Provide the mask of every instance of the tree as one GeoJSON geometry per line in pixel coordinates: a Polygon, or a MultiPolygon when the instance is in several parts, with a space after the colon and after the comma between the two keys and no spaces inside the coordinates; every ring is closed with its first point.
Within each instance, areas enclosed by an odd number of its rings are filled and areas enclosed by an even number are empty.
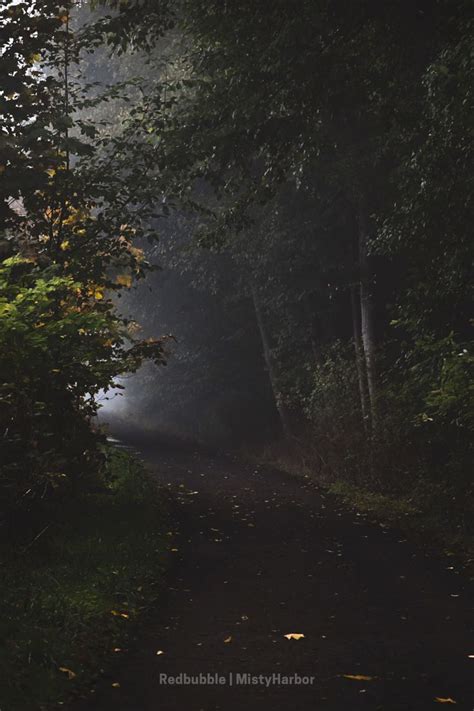
{"type": "Polygon", "coordinates": [[[112,295],[128,287],[148,269],[143,253],[133,241],[150,233],[144,226],[155,199],[146,201],[146,165],[127,165],[127,144],[102,132],[79,113],[84,107],[97,105],[101,96],[89,100],[74,77],[82,49],[70,27],[70,4],[41,0],[34,3],[8,3],[1,9],[3,52],[0,58],[6,77],[1,100],[0,139],[3,145],[1,169],[4,179],[1,189],[0,230],[4,252],[12,254],[1,265],[0,297],[2,324],[0,331],[2,358],[2,485],[10,491],[9,502],[27,501],[64,479],[74,481],[98,465],[100,437],[91,431],[91,421],[97,411],[96,392],[112,385],[114,377],[126,370],[136,370],[145,358],[164,363],[162,343],[157,339],[138,340],[115,310],[112,295]],[[140,188],[140,203],[134,196],[140,188]]]}

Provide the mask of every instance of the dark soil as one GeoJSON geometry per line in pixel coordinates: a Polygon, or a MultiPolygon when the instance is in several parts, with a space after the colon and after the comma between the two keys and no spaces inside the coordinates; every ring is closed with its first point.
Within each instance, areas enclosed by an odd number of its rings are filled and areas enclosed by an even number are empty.
{"type": "Polygon", "coordinates": [[[366,521],[362,516],[342,508],[310,482],[221,455],[206,454],[189,448],[146,443],[138,446],[159,481],[175,494],[177,538],[170,538],[176,562],[170,574],[169,589],[125,653],[113,655],[118,659],[110,674],[102,678],[87,699],[72,704],[71,711],[252,711],[379,710],[422,711],[456,703],[456,709],[473,709],[474,640],[470,634],[469,583],[461,565],[450,558],[438,558],[414,546],[398,532],[366,521]],[[237,674],[314,677],[313,685],[237,684],[237,674]],[[201,673],[225,676],[226,684],[172,685],[160,682],[160,674],[197,676],[201,673]],[[300,640],[287,640],[288,633],[305,634],[300,640]],[[371,677],[370,680],[348,678],[344,675],[371,677]]]}

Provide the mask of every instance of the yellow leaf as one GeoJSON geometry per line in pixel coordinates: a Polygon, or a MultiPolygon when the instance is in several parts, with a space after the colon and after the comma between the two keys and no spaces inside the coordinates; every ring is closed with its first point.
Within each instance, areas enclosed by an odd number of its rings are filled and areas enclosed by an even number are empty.
{"type": "Polygon", "coordinates": [[[301,633],[288,633],[283,636],[289,640],[293,640],[291,639],[297,640],[301,639],[305,637],[305,635],[301,633]]]}
{"type": "Polygon", "coordinates": [[[452,704],[456,704],[457,702],[453,699],[449,697],[443,698],[445,697],[435,697],[435,701],[439,703],[445,703],[452,704]]]}
{"type": "Polygon", "coordinates": [[[93,297],[97,300],[102,300],[104,297],[104,289],[101,287],[96,285],[92,285],[88,291],[88,295],[93,297]]]}
{"type": "Polygon", "coordinates": [[[63,672],[63,673],[67,674],[69,680],[71,680],[75,678],[77,674],[70,669],[65,667],[59,667],[59,671],[63,672]]]}
{"type": "Polygon", "coordinates": [[[111,614],[114,616],[121,617],[125,619],[129,619],[129,614],[122,612],[117,611],[115,610],[111,610],[111,614]]]}
{"type": "Polygon", "coordinates": [[[60,248],[62,251],[66,251],[70,247],[70,243],[69,240],[65,240],[60,244],[60,248]]]}
{"type": "Polygon", "coordinates": [[[129,275],[123,274],[121,275],[117,275],[116,279],[116,283],[129,289],[132,285],[132,277],[129,275]]]}
{"type": "Polygon", "coordinates": [[[374,677],[365,675],[356,675],[344,674],[343,677],[351,680],[362,681],[370,681],[374,679],[374,677]]]}
{"type": "Polygon", "coordinates": [[[232,636],[228,636],[228,637],[224,639],[224,643],[228,644],[229,643],[232,641],[232,636]]]}

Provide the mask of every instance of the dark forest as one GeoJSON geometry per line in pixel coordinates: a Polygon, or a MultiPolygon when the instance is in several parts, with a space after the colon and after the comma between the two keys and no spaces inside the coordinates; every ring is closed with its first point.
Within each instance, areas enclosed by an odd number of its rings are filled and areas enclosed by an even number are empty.
{"type": "Polygon", "coordinates": [[[472,437],[474,427],[471,269],[472,265],[473,7],[465,0],[272,0],[70,0],[0,0],[0,431],[1,711],[105,711],[279,709],[422,711],[444,703],[471,710],[474,648],[469,648],[468,601],[472,579],[474,499],[472,437]]]}

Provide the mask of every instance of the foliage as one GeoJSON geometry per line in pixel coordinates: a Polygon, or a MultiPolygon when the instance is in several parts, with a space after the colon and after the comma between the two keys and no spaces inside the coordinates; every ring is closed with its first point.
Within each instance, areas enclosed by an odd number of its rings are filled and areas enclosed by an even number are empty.
{"type": "Polygon", "coordinates": [[[132,334],[137,330],[115,310],[112,295],[128,288],[149,269],[142,251],[133,242],[151,234],[147,226],[154,199],[146,198],[147,170],[137,160],[132,167],[128,159],[127,144],[92,122],[84,112],[121,93],[116,87],[102,93],[81,84],[78,71],[82,48],[71,27],[71,3],[61,4],[48,0],[32,3],[6,3],[0,12],[3,51],[0,59],[6,82],[2,83],[0,130],[2,144],[0,234],[4,260],[0,268],[1,417],[2,437],[2,508],[28,504],[62,485],[77,490],[100,465],[99,438],[90,427],[98,408],[96,398],[98,392],[111,386],[116,375],[137,369],[145,358],[163,364],[162,343],[156,339],[139,340],[132,334]]]}
{"type": "Polygon", "coordinates": [[[66,482],[77,490],[80,476],[99,466],[101,460],[97,450],[97,436],[91,432],[88,423],[97,411],[96,397],[99,391],[110,387],[115,376],[127,369],[136,369],[145,355],[143,343],[125,347],[125,339],[134,339],[126,333],[124,322],[116,315],[110,299],[104,299],[103,288],[91,282],[82,284],[73,280],[71,276],[58,276],[58,267],[39,268],[34,261],[16,257],[5,260],[0,270],[0,362],[3,379],[1,387],[2,469],[2,501],[13,503],[19,499],[25,504],[66,482]]]}
{"type": "MultiPolygon", "coordinates": [[[[472,224],[471,173],[472,17],[467,3],[421,2],[380,3],[300,2],[296,13],[293,3],[281,0],[269,6],[241,1],[230,4],[204,0],[180,3],[178,12],[160,4],[161,19],[153,18],[154,3],[144,2],[130,25],[133,2],[128,3],[116,46],[143,47],[148,62],[161,73],[139,105],[147,134],[154,137],[161,173],[156,182],[183,223],[169,238],[185,245],[181,254],[175,248],[167,265],[229,305],[251,303],[252,286],[258,297],[267,338],[267,374],[277,401],[288,407],[296,434],[311,440],[333,474],[390,490],[410,488],[419,478],[456,487],[466,496],[472,406],[468,272],[473,257],[468,225],[472,224]],[[138,34],[155,24],[155,33],[173,26],[170,36],[178,37],[172,54],[164,55],[138,34]],[[364,393],[368,388],[368,332],[362,333],[361,317],[370,323],[375,362],[370,419],[364,411],[364,393]],[[210,251],[207,257],[193,255],[196,243],[210,251]]],[[[242,310],[243,338],[258,340],[258,331],[247,327],[257,314],[242,310]]],[[[194,354],[183,355],[185,378],[196,379],[194,354]]],[[[204,393],[214,390],[211,378],[203,383],[204,393]]],[[[121,6],[103,1],[119,14],[121,6]]],[[[254,364],[248,382],[258,372],[254,364]]],[[[153,299],[143,308],[154,310],[153,299]]]]}
{"type": "MultiPolygon", "coordinates": [[[[467,225],[472,223],[470,162],[472,77],[472,19],[467,2],[315,2],[279,0],[271,4],[185,0],[177,4],[144,0],[92,2],[76,8],[72,19],[54,3],[44,0],[27,13],[25,3],[7,4],[2,16],[14,40],[2,57],[13,90],[18,75],[30,92],[2,96],[6,110],[2,137],[9,145],[3,171],[13,181],[5,197],[4,243],[14,246],[50,279],[71,279],[84,294],[83,315],[91,308],[112,327],[111,293],[151,323],[159,319],[179,337],[168,381],[147,369],[137,390],[162,427],[168,410],[171,421],[221,433],[235,431],[251,410],[273,426],[276,410],[297,436],[311,440],[332,473],[393,491],[421,478],[465,492],[472,406],[468,272],[473,253],[467,225]],[[158,258],[168,275],[152,282],[161,297],[127,289],[149,270],[148,260],[158,258]],[[49,31],[39,41],[31,26],[37,22],[49,31]],[[114,82],[106,88],[95,85],[97,76],[114,82]],[[36,73],[38,51],[46,71],[36,73]],[[153,241],[158,230],[163,238],[158,248],[153,241]]],[[[143,342],[128,354],[123,325],[116,321],[117,339],[108,349],[107,378],[89,377],[90,393],[152,351],[161,358],[160,344],[143,342]]]]}
{"type": "Polygon", "coordinates": [[[109,448],[103,454],[107,462],[105,473],[107,484],[102,492],[65,499],[61,508],[46,499],[35,510],[35,516],[22,517],[13,537],[0,545],[0,563],[3,583],[0,597],[4,613],[0,624],[1,652],[1,677],[0,702],[6,709],[28,711],[66,699],[89,688],[100,675],[102,667],[120,654],[113,649],[125,648],[138,619],[160,593],[163,573],[167,563],[167,505],[139,463],[127,453],[109,448]]]}

